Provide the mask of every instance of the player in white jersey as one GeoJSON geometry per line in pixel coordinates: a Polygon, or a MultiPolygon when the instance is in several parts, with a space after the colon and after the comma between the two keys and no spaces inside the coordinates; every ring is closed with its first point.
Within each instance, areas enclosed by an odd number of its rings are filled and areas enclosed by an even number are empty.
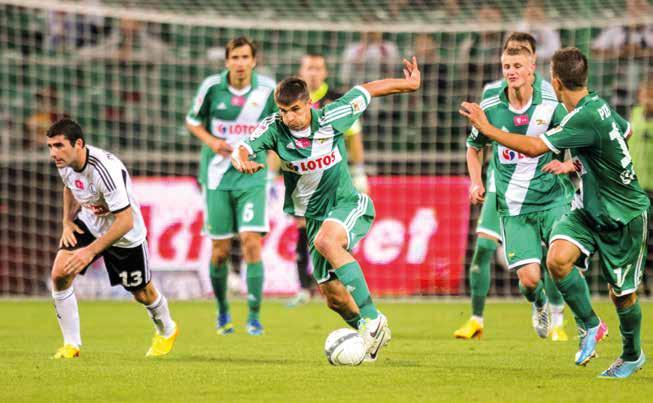
{"type": "Polygon", "coordinates": [[[86,144],[81,127],[72,119],[62,119],[51,126],[47,132],[49,152],[57,167],[64,184],[63,229],[58,252],[53,263],[51,275],[56,313],[65,343],[52,358],[72,358],[80,355],[81,340],[78,307],[72,284],[77,274],[83,274],[90,264],[102,256],[112,285],[121,285],[132,294],[136,300],[145,306],[156,328],[156,333],[146,356],[161,356],[170,352],[178,334],[178,327],[171,318],[166,298],[152,285],[149,267],[145,225],[138,203],[133,195],[131,179],[123,163],[111,153],[86,144]]]}

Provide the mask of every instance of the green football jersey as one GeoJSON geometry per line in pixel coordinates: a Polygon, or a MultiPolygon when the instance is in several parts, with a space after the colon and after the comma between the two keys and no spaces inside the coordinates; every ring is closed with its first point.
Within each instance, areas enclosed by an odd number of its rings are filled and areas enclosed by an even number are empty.
{"type": "Polygon", "coordinates": [[[565,117],[559,126],[548,131],[540,137],[553,152],[559,153],[564,149],[570,149],[576,170],[581,179],[581,186],[572,204],[572,209],[580,209],[585,219],[597,230],[615,229],[628,223],[649,207],[649,199],[640,186],[636,177],[627,144],[625,140],[630,134],[630,124],[613,110],[604,100],[591,91],[587,96],[581,99],[574,110],[565,117]]]}
{"type": "Polygon", "coordinates": [[[243,144],[252,154],[257,155],[264,150],[274,150],[281,159],[281,171],[284,179],[285,189],[284,211],[289,214],[320,220],[325,219],[330,210],[339,203],[346,202],[357,203],[358,193],[353,186],[347,164],[347,154],[344,138],[344,134],[356,121],[369,104],[371,97],[363,87],[357,86],[335,101],[317,110],[311,110],[311,125],[305,132],[300,133],[292,131],[284,124],[279,114],[275,113],[264,120],[250,137],[243,144]]]}
{"type": "MultiPolygon", "coordinates": [[[[531,158],[495,143],[493,149],[494,176],[497,195],[497,210],[499,214],[513,216],[547,210],[556,206],[569,203],[569,187],[563,182],[567,179],[541,171],[543,167],[555,157],[551,152],[535,158],[531,158]]],[[[563,105],[548,91],[542,89],[541,79],[534,88],[531,103],[520,112],[510,106],[506,92],[507,84],[502,80],[497,91],[486,88],[484,92],[485,99],[480,104],[492,124],[507,132],[532,136],[536,136],[559,124],[567,112],[563,105]]],[[[491,142],[486,136],[473,129],[467,140],[467,146],[480,149],[491,142]]]]}
{"type": "MultiPolygon", "coordinates": [[[[230,87],[228,81],[227,70],[220,74],[210,76],[204,80],[198,90],[192,106],[186,117],[186,121],[193,125],[202,125],[213,135],[234,146],[253,133],[261,120],[277,110],[273,95],[276,83],[270,78],[253,73],[250,86],[240,91],[230,87]]],[[[198,175],[199,182],[211,189],[228,190],[240,190],[265,185],[266,177],[266,170],[262,170],[251,176],[242,174],[232,167],[229,157],[224,157],[215,153],[203,143],[201,151],[201,157],[198,175]]],[[[257,162],[265,164],[266,157],[263,153],[257,156],[257,162]]]]}

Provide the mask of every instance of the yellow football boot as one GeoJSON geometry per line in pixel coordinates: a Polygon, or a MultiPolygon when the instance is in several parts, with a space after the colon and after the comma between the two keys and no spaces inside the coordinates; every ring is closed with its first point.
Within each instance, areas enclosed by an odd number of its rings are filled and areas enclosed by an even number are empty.
{"type": "Polygon", "coordinates": [[[550,335],[552,341],[568,341],[568,337],[565,331],[563,326],[556,326],[554,327],[553,327],[551,332],[550,335]]]}
{"type": "Polygon", "coordinates": [[[80,353],[80,349],[69,344],[65,344],[61,348],[60,347],[52,358],[53,359],[67,359],[72,358],[79,357],[80,353]]]}
{"type": "Polygon", "coordinates": [[[483,325],[473,318],[470,318],[463,326],[454,332],[455,338],[464,339],[470,339],[475,338],[480,339],[483,333],[483,325]]]}
{"type": "Polygon", "coordinates": [[[173,334],[169,337],[165,337],[157,333],[152,340],[152,344],[146,354],[147,357],[163,356],[169,353],[172,349],[174,345],[176,339],[179,333],[179,328],[175,323],[175,330],[173,334]]]}

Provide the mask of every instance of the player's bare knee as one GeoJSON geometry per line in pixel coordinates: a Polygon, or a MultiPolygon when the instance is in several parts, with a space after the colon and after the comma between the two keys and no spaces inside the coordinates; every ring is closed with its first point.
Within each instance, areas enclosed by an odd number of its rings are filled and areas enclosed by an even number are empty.
{"type": "Polygon", "coordinates": [[[332,253],[338,246],[332,239],[327,232],[320,231],[316,236],[314,240],[314,245],[316,250],[323,256],[327,256],[332,253]]]}
{"type": "Polygon", "coordinates": [[[258,234],[241,234],[241,243],[243,254],[244,259],[248,262],[257,262],[261,260],[261,236],[258,234]]]}
{"type": "Polygon", "coordinates": [[[547,255],[547,266],[551,275],[556,279],[560,279],[565,277],[573,268],[574,261],[572,261],[566,256],[555,248],[552,248],[547,255]]]}
{"type": "Polygon", "coordinates": [[[230,248],[225,246],[221,244],[213,243],[211,257],[211,263],[216,266],[221,265],[226,262],[229,257],[230,248]]]}
{"type": "Polygon", "coordinates": [[[64,274],[63,269],[64,265],[62,260],[56,259],[51,271],[51,279],[54,290],[63,290],[68,289],[74,279],[74,275],[68,275],[64,274]]]}

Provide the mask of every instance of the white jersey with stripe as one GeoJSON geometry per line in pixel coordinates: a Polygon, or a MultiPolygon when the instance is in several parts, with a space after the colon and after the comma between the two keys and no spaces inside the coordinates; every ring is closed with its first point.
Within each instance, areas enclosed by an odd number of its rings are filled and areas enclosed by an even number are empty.
{"type": "Polygon", "coordinates": [[[64,184],[71,192],[74,198],[81,207],[77,217],[84,222],[94,237],[99,238],[107,232],[115,220],[115,214],[131,207],[133,219],[133,228],[111,246],[126,248],[138,246],[146,240],[146,229],[139,205],[134,195],[130,176],[125,166],[115,155],[96,147],[88,145],[86,147],[87,156],[85,165],[81,170],[77,171],[71,167],[65,167],[58,170],[64,184]]]}

